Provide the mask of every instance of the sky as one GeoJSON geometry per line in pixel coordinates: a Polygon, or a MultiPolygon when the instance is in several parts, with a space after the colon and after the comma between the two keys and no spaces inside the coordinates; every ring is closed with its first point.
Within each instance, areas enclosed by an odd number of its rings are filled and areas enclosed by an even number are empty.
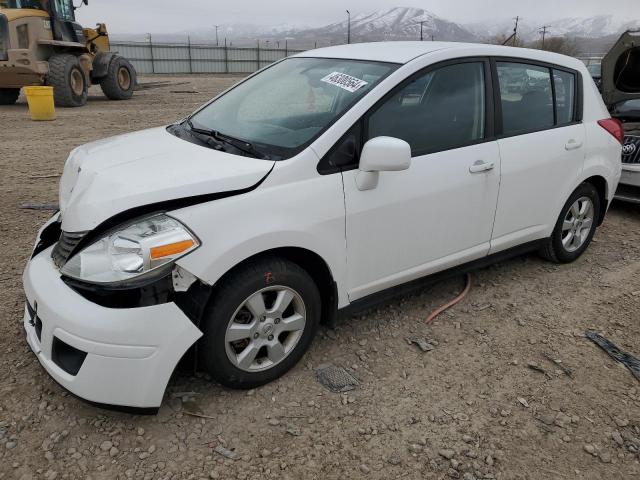
{"type": "MultiPolygon", "coordinates": [[[[531,19],[543,19],[569,17],[585,17],[600,14],[614,14],[619,17],[640,18],[640,0],[432,0],[412,2],[407,0],[327,0],[315,1],[293,0],[128,0],[89,0],[89,6],[82,6],[77,12],[78,20],[85,25],[93,25],[99,21],[106,23],[110,31],[121,33],[170,33],[204,28],[216,24],[242,24],[319,26],[343,20],[346,16],[345,8],[349,8],[353,15],[398,6],[418,7],[455,22],[468,23],[487,20],[493,17],[506,18],[518,15],[531,19]]],[[[73,0],[77,5],[82,0],[73,0]]]]}

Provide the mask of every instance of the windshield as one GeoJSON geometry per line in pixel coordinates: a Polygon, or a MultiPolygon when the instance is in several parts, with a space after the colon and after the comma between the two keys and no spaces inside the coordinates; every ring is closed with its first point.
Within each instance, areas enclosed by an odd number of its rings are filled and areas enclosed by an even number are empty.
{"type": "Polygon", "coordinates": [[[289,158],[303,149],[385,77],[397,68],[396,64],[336,59],[304,58],[291,58],[278,63],[237,86],[189,118],[195,129],[205,129],[248,142],[255,148],[271,158],[289,158]]]}
{"type": "Polygon", "coordinates": [[[48,0],[43,1],[37,0],[0,0],[0,7],[12,9],[33,9],[46,10],[45,6],[48,0]]]}

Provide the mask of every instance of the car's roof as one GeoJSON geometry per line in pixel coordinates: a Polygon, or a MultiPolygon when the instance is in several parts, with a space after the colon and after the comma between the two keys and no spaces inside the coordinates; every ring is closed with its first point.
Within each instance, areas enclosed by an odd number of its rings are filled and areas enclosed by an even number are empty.
{"type": "Polygon", "coordinates": [[[453,56],[482,55],[504,56],[529,59],[570,66],[576,65],[579,60],[562,55],[544,51],[485,44],[473,43],[419,41],[389,41],[385,42],[361,43],[326,47],[300,53],[295,56],[302,57],[334,58],[398,63],[405,64],[418,57],[438,51],[449,50],[453,56]]]}

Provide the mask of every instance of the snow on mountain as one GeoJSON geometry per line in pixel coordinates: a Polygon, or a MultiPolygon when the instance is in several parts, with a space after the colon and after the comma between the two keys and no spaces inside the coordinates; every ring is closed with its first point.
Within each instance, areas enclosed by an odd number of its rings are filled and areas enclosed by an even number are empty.
{"type": "MultiPolygon", "coordinates": [[[[640,28],[640,18],[634,20],[618,18],[612,15],[599,15],[587,18],[573,17],[557,19],[520,19],[518,33],[519,37],[527,42],[533,41],[540,38],[540,31],[543,26],[547,26],[547,35],[577,38],[599,38],[619,34],[628,29],[640,28]]],[[[511,18],[502,18],[481,22],[474,23],[464,26],[480,38],[490,38],[499,35],[510,35],[513,31],[515,21],[511,18]]]]}
{"type": "MultiPolygon", "coordinates": [[[[388,40],[420,40],[421,21],[425,40],[433,38],[441,40],[473,41],[476,37],[461,25],[447,20],[423,9],[403,7],[397,7],[369,13],[363,13],[352,16],[351,21],[351,38],[353,42],[388,40]]],[[[293,37],[307,40],[312,38],[322,43],[341,43],[346,40],[347,24],[347,18],[342,21],[317,28],[297,32],[293,37]]]]}
{"type": "MultiPolygon", "coordinates": [[[[513,32],[514,20],[509,17],[499,17],[489,20],[466,24],[455,23],[420,8],[396,7],[373,12],[353,14],[351,18],[351,42],[394,40],[419,40],[422,22],[424,40],[433,39],[446,41],[482,41],[498,36],[508,36],[513,32]]],[[[262,44],[281,45],[287,40],[291,48],[306,48],[345,43],[347,35],[347,19],[345,14],[341,21],[319,27],[311,27],[287,24],[272,25],[234,24],[220,25],[218,31],[219,44],[223,43],[225,38],[235,46],[254,46],[259,39],[262,44]]],[[[589,39],[597,39],[616,36],[627,29],[640,28],[640,19],[619,18],[612,15],[600,15],[587,18],[534,19],[529,17],[519,21],[518,37],[528,43],[539,40],[541,26],[549,26],[547,35],[589,39]]],[[[176,41],[183,42],[190,36],[192,42],[209,43],[215,42],[215,27],[185,31],[152,35],[155,41],[176,41]]],[[[118,39],[137,40],[143,41],[146,37],[142,34],[132,35],[117,35],[118,39]]]]}

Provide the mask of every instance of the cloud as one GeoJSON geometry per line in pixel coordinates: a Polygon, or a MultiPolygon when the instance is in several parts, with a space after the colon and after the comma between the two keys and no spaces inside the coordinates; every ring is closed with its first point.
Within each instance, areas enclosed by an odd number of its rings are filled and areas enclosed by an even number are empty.
{"type": "Polygon", "coordinates": [[[171,33],[200,29],[218,24],[249,23],[275,25],[285,24],[317,26],[343,20],[346,15],[345,4],[354,13],[368,12],[396,6],[412,6],[429,10],[438,15],[456,22],[469,22],[520,15],[532,21],[543,18],[584,17],[600,14],[611,14],[631,19],[640,17],[640,8],[637,0],[611,0],[607,2],[600,0],[538,0],[534,2],[521,0],[443,0],[427,2],[421,1],[357,0],[324,0],[320,2],[306,2],[298,0],[230,0],[226,1],[194,0],[184,0],[180,2],[173,0],[90,0],[89,6],[83,6],[77,13],[79,21],[86,25],[92,25],[98,22],[106,22],[111,32],[132,33],[140,32],[171,33]]]}

